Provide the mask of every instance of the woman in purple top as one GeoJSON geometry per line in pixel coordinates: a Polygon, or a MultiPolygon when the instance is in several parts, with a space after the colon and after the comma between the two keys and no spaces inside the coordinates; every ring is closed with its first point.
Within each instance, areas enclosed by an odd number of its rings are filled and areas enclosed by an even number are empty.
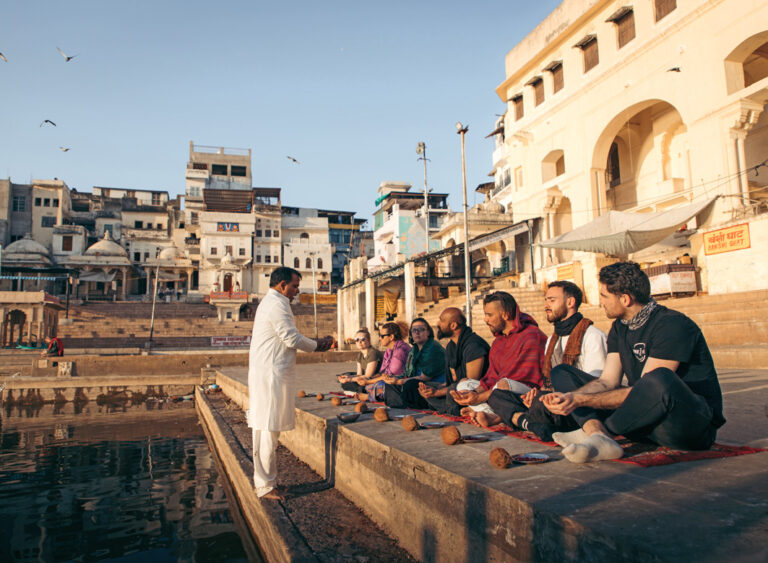
{"type": "Polygon", "coordinates": [[[407,360],[410,350],[410,346],[402,340],[402,334],[399,325],[391,321],[381,326],[379,330],[380,344],[385,349],[379,373],[370,378],[359,377],[354,380],[361,385],[365,385],[365,392],[356,394],[359,400],[383,401],[385,381],[384,376],[403,377],[407,360]]]}

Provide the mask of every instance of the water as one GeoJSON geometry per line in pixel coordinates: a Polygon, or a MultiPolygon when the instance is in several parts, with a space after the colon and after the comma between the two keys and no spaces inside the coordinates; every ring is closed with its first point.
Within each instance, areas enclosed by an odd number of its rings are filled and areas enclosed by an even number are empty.
{"type": "Polygon", "coordinates": [[[236,529],[222,484],[192,404],[139,406],[114,408],[89,404],[76,410],[71,404],[30,409],[4,409],[0,437],[0,561],[193,561],[248,561],[236,529]]]}

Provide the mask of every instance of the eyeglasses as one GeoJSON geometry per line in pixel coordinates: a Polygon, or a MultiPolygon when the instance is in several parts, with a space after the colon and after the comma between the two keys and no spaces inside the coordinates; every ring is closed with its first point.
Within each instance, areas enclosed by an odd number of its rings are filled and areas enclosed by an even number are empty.
{"type": "Polygon", "coordinates": [[[353,339],[357,342],[367,341],[368,339],[365,337],[360,337],[353,339]]]}
{"type": "Polygon", "coordinates": [[[428,330],[424,327],[415,327],[411,329],[412,334],[413,333],[421,332],[425,332],[428,330]]]}

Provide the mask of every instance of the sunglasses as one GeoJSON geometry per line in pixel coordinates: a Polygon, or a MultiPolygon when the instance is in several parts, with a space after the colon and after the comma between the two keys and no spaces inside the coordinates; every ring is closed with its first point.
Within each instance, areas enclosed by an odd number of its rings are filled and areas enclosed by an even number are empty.
{"type": "Polygon", "coordinates": [[[367,341],[368,339],[365,337],[358,337],[354,339],[357,342],[367,341]]]}
{"type": "Polygon", "coordinates": [[[391,336],[391,334],[389,333],[383,334],[385,333],[380,333],[380,338],[385,338],[383,337],[391,336]]]}

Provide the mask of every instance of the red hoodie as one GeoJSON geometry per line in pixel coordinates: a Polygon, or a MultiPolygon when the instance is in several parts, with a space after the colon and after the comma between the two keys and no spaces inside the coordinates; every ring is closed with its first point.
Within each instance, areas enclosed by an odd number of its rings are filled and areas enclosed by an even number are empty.
{"type": "Polygon", "coordinates": [[[489,354],[489,369],[481,380],[480,388],[485,390],[492,389],[497,382],[503,378],[519,381],[529,386],[539,388],[543,383],[542,372],[541,368],[544,360],[545,345],[547,338],[530,315],[520,312],[519,306],[514,321],[514,329],[507,335],[498,335],[493,342],[489,354]]]}

